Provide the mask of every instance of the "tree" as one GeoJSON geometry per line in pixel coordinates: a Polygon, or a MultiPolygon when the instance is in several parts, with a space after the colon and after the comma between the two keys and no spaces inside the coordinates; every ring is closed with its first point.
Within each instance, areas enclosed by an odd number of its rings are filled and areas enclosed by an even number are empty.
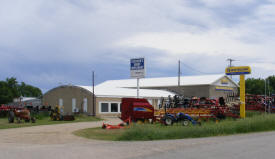
{"type": "Polygon", "coordinates": [[[269,93],[274,94],[275,92],[275,76],[273,75],[274,76],[269,76],[267,79],[268,82],[266,83],[270,86],[267,87],[267,93],[271,92],[269,93]]]}
{"type": "Polygon", "coordinates": [[[42,93],[40,89],[36,87],[29,85],[28,85],[23,82],[22,81],[19,85],[16,79],[17,78],[12,77],[10,78],[6,78],[6,81],[0,81],[0,104],[6,104],[13,101],[14,98],[17,98],[21,96],[26,97],[41,97],[42,95],[42,93]]]}
{"type": "Polygon", "coordinates": [[[6,82],[8,86],[12,92],[13,97],[16,98],[20,97],[20,94],[18,90],[18,83],[16,79],[17,78],[12,77],[10,78],[6,78],[6,82]]]}
{"type": "Polygon", "coordinates": [[[5,104],[13,101],[13,95],[11,89],[9,88],[7,83],[3,81],[0,81],[0,104],[5,104]]]}
{"type": "Polygon", "coordinates": [[[257,78],[259,79],[249,78],[246,80],[246,92],[247,94],[264,95],[265,93],[265,82],[267,82],[267,87],[266,92],[268,96],[269,92],[272,94],[274,94],[275,88],[275,76],[270,76],[265,80],[266,79],[257,78]]]}
{"type": "Polygon", "coordinates": [[[21,82],[21,85],[19,87],[19,91],[21,95],[21,96],[28,97],[38,97],[42,96],[42,93],[40,89],[32,86],[31,85],[27,85],[23,82],[21,82]]]}
{"type": "Polygon", "coordinates": [[[250,78],[246,80],[246,93],[249,94],[261,95],[264,94],[265,83],[264,79],[259,79],[261,78],[256,79],[252,78],[250,78]]]}

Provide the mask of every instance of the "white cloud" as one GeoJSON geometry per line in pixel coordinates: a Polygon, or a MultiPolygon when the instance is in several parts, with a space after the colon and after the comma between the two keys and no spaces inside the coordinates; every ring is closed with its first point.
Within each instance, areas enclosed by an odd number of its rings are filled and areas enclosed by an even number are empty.
{"type": "Polygon", "coordinates": [[[255,58],[262,57],[262,54],[258,54],[261,49],[263,51],[267,49],[265,44],[261,45],[247,43],[240,40],[242,32],[237,31],[228,29],[221,29],[219,30],[212,30],[208,32],[188,33],[190,32],[177,32],[155,33],[138,33],[137,35],[127,39],[121,41],[116,45],[127,47],[144,47],[153,48],[161,50],[166,51],[168,56],[169,55],[198,54],[199,56],[204,55],[210,55],[214,56],[218,55],[237,56],[251,56],[255,58]]]}
{"type": "Polygon", "coordinates": [[[227,6],[231,5],[240,6],[246,5],[254,2],[258,0],[201,0],[204,4],[210,7],[216,7],[227,6]]]}
{"type": "MultiPolygon", "coordinates": [[[[7,76],[7,72],[20,73],[31,72],[33,68],[37,72],[42,71],[32,79],[47,79],[47,83],[53,84],[70,77],[73,81],[82,80],[83,76],[76,78],[68,74],[64,64],[77,69],[84,65],[88,67],[95,66],[104,74],[102,67],[109,66],[120,63],[127,65],[130,57],[142,55],[151,60],[152,75],[164,70],[170,71],[178,58],[186,59],[188,64],[197,69],[223,71],[226,58],[231,57],[251,63],[255,59],[264,63],[275,60],[273,53],[275,37],[274,24],[274,4],[257,1],[258,5],[251,7],[256,1],[250,0],[203,0],[199,1],[181,0],[170,1],[164,0],[131,0],[127,1],[121,0],[110,1],[106,0],[80,0],[76,1],[62,0],[31,0],[27,2],[20,0],[2,0],[0,4],[0,52],[2,65],[1,70],[7,76]],[[27,71],[22,61],[29,64],[27,71]],[[54,65],[59,71],[49,66],[54,65]],[[197,61],[194,65],[191,61],[197,61]],[[240,9],[235,11],[235,7],[240,9]]],[[[104,78],[112,78],[107,71],[104,78]]]]}

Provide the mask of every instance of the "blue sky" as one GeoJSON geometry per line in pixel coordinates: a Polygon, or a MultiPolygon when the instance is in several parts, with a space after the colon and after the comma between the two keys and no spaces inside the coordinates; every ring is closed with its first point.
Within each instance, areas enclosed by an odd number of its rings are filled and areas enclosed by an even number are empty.
{"type": "Polygon", "coordinates": [[[129,59],[135,57],[145,57],[147,64],[147,77],[177,76],[177,63],[179,59],[185,64],[193,68],[182,65],[182,75],[198,75],[204,73],[223,73],[228,63],[225,59],[230,58],[238,60],[233,63],[237,65],[248,65],[252,67],[253,73],[248,77],[264,77],[274,74],[275,68],[275,0],[161,0],[57,0],[0,0],[0,81],[12,76],[23,82],[42,88],[43,92],[62,84],[91,85],[92,71],[96,73],[96,84],[111,79],[120,79],[129,78],[129,59]]]}

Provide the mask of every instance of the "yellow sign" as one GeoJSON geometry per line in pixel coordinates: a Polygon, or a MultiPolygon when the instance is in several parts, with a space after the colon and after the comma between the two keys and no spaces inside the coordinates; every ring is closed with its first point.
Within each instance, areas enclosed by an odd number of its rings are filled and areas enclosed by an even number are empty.
{"type": "Polygon", "coordinates": [[[237,67],[230,67],[226,68],[225,72],[227,76],[228,75],[239,75],[250,74],[251,72],[251,68],[248,66],[239,66],[237,67]]]}
{"type": "Polygon", "coordinates": [[[221,84],[225,84],[225,85],[229,83],[229,80],[227,78],[223,78],[221,81],[221,84]]]}
{"type": "Polygon", "coordinates": [[[250,74],[251,72],[251,68],[248,66],[241,66],[237,67],[230,67],[226,68],[225,72],[227,76],[228,75],[240,75],[240,103],[241,101],[240,110],[240,116],[241,118],[245,118],[246,114],[245,113],[245,74],[250,74]]]}
{"type": "Polygon", "coordinates": [[[216,90],[221,91],[233,91],[233,88],[231,87],[220,86],[216,86],[216,90]]]}

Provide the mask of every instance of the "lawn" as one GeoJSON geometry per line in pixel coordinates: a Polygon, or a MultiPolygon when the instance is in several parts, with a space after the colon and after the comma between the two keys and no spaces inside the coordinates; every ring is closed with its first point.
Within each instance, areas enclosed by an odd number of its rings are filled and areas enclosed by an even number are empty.
{"type": "Polygon", "coordinates": [[[15,120],[15,123],[8,123],[8,121],[7,117],[5,118],[0,118],[0,129],[17,128],[21,127],[25,127],[41,125],[61,124],[66,123],[84,122],[93,121],[100,121],[101,119],[95,117],[83,115],[76,115],[74,121],[54,121],[50,120],[50,117],[46,115],[40,115],[35,117],[37,118],[36,123],[27,123],[23,122],[21,123],[17,123],[15,120]]]}
{"type": "Polygon", "coordinates": [[[139,140],[143,141],[150,140],[176,139],[205,137],[214,136],[220,136],[236,134],[256,132],[269,131],[275,130],[275,114],[269,114],[253,113],[249,112],[246,119],[236,119],[236,120],[228,118],[217,123],[213,121],[203,122],[201,126],[191,126],[184,127],[180,125],[168,126],[164,126],[160,124],[137,124],[133,125],[129,128],[122,129],[118,130],[107,130],[99,128],[95,128],[85,129],[74,132],[74,134],[80,136],[91,139],[107,140],[118,141],[129,141],[133,140],[137,141],[139,140]]]}

